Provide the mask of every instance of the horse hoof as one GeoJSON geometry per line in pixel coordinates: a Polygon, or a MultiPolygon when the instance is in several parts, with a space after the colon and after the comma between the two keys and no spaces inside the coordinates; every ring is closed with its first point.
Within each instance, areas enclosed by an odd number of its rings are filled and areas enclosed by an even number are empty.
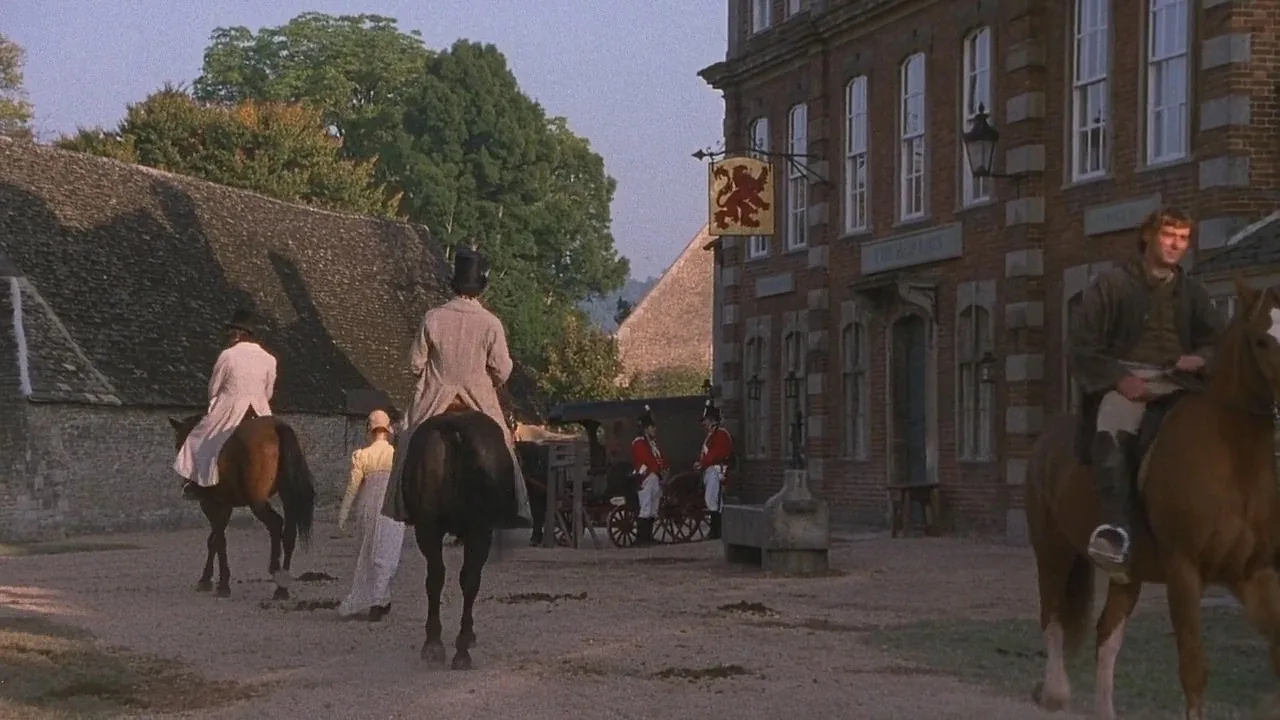
{"type": "Polygon", "coordinates": [[[433,665],[443,665],[446,659],[446,653],[443,645],[438,643],[424,642],[420,654],[421,659],[433,665]]]}
{"type": "Polygon", "coordinates": [[[288,600],[290,597],[290,590],[286,587],[277,587],[273,594],[273,600],[288,600]]]}
{"type": "Polygon", "coordinates": [[[472,659],[466,651],[456,653],[451,663],[451,670],[470,670],[472,667],[472,659]]]}
{"type": "Polygon", "coordinates": [[[288,589],[292,583],[292,576],[288,571],[278,570],[272,574],[272,579],[277,586],[281,588],[288,589]]]}
{"type": "Polygon", "coordinates": [[[231,590],[229,586],[219,586],[216,591],[216,596],[222,598],[226,598],[231,596],[231,590]]]}
{"type": "Polygon", "coordinates": [[[211,580],[202,580],[197,583],[195,590],[198,592],[211,592],[213,589],[213,585],[211,580]]]}
{"type": "Polygon", "coordinates": [[[1051,712],[1055,712],[1063,710],[1068,703],[1068,699],[1046,694],[1043,682],[1037,682],[1031,694],[1034,702],[1040,707],[1051,712]]]}

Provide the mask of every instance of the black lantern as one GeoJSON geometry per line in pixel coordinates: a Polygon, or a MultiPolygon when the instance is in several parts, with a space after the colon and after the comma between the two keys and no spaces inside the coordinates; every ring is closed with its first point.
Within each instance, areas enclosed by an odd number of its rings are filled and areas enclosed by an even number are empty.
{"type": "Polygon", "coordinates": [[[784,384],[784,391],[786,399],[795,399],[799,397],[799,379],[792,370],[785,379],[784,384]]]}
{"type": "Polygon", "coordinates": [[[980,358],[978,363],[979,375],[979,381],[983,384],[994,384],[995,380],[995,373],[996,359],[992,353],[988,351],[980,358]]]}
{"type": "Polygon", "coordinates": [[[792,370],[784,380],[784,395],[789,400],[796,401],[794,419],[790,433],[792,450],[791,464],[793,468],[800,469],[804,467],[803,446],[803,425],[804,421],[800,402],[798,402],[801,392],[801,380],[792,370]]]}
{"type": "Polygon", "coordinates": [[[748,398],[753,401],[757,401],[761,399],[762,389],[764,382],[758,375],[753,375],[747,382],[747,388],[748,398]]]}
{"type": "Polygon", "coordinates": [[[993,177],[992,172],[995,148],[1000,137],[998,130],[990,124],[988,115],[983,104],[979,104],[977,112],[973,119],[970,127],[962,136],[971,172],[974,177],[993,177]]]}

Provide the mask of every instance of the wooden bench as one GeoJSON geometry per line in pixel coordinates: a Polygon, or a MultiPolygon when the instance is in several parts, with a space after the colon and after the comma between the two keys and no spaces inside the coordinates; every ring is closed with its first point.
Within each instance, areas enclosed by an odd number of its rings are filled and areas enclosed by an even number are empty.
{"type": "Polygon", "coordinates": [[[937,483],[890,485],[888,491],[890,507],[891,537],[897,538],[910,532],[914,507],[920,507],[925,523],[924,531],[926,536],[935,536],[939,533],[938,520],[941,507],[939,487],[937,483]]]}

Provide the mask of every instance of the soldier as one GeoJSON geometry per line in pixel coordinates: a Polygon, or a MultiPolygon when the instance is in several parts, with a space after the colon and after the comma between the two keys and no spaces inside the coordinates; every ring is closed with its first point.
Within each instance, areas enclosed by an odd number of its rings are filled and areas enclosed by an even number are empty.
{"type": "Polygon", "coordinates": [[[712,400],[708,399],[701,421],[702,426],[706,435],[699,459],[694,466],[694,470],[702,472],[702,479],[704,486],[704,501],[711,518],[709,535],[709,539],[720,539],[721,532],[722,487],[724,483],[727,469],[732,457],[733,443],[730,433],[721,426],[721,413],[712,400]]]}
{"type": "Polygon", "coordinates": [[[662,494],[662,478],[668,467],[656,442],[657,428],[650,408],[647,404],[639,420],[639,432],[631,445],[633,473],[640,485],[638,493],[637,547],[654,545],[653,534],[655,519],[660,505],[662,494]]]}
{"type": "Polygon", "coordinates": [[[270,405],[276,379],[277,360],[259,342],[256,322],[251,312],[239,309],[224,327],[228,333],[228,347],[218,355],[209,384],[209,406],[206,414],[188,435],[177,455],[173,467],[183,480],[183,496],[195,500],[195,487],[210,487],[218,484],[217,463],[222,447],[242,421],[248,418],[270,416],[272,412],[270,405]]]}

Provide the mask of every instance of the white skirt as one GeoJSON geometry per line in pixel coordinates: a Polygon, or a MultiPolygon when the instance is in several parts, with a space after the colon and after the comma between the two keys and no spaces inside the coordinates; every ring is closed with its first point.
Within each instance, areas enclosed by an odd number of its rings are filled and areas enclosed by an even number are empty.
{"type": "Polygon", "coordinates": [[[381,514],[381,510],[390,472],[383,471],[370,474],[361,485],[355,500],[355,519],[359,546],[350,594],[343,601],[337,610],[341,616],[348,617],[367,612],[373,607],[388,605],[390,601],[390,583],[398,566],[404,541],[405,525],[381,514]]]}

